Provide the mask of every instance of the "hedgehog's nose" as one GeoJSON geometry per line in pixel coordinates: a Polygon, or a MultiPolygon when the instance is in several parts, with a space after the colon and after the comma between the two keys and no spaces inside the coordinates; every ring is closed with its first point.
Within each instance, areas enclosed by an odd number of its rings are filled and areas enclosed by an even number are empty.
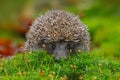
{"type": "Polygon", "coordinates": [[[55,55],[56,60],[59,60],[63,58],[66,59],[68,57],[65,55],[59,54],[61,55],[55,55]]]}
{"type": "Polygon", "coordinates": [[[60,50],[62,51],[59,50],[58,52],[58,50],[54,52],[54,57],[55,55],[56,60],[60,60],[62,58],[66,58],[67,56],[65,52],[66,51],[60,50]]]}

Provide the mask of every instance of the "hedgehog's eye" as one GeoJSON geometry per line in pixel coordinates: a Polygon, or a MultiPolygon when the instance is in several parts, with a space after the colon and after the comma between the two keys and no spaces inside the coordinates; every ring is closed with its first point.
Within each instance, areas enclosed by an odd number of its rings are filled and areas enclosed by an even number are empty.
{"type": "Polygon", "coordinates": [[[67,44],[67,49],[71,50],[69,49],[71,49],[71,45],[69,44],[67,44]]]}
{"type": "Polygon", "coordinates": [[[54,44],[52,44],[52,49],[55,49],[56,47],[56,45],[54,44]]]}

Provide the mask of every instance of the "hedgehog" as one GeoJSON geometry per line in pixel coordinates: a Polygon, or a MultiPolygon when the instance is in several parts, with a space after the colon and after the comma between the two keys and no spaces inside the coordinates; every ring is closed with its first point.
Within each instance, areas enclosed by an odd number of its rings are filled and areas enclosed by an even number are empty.
{"type": "Polygon", "coordinates": [[[62,10],[52,10],[47,12],[42,15],[41,15],[36,19],[35,20],[30,27],[29,31],[26,34],[27,41],[26,42],[24,48],[28,51],[37,51],[43,48],[49,53],[49,54],[54,55],[55,59],[58,60],[62,58],[67,58],[67,56],[78,51],[80,52],[84,51],[85,52],[89,52],[90,48],[89,50],[90,41],[90,37],[87,26],[80,21],[79,16],[77,16],[72,13],[62,10]]]}

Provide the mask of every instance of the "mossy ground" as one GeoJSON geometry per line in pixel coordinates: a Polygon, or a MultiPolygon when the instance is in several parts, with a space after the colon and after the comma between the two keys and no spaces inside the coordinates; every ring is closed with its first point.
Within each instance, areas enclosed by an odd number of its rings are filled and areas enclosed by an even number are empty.
{"type": "Polygon", "coordinates": [[[0,80],[115,80],[120,79],[120,65],[119,61],[120,61],[118,58],[111,57],[107,58],[107,59],[103,57],[99,57],[93,54],[94,53],[85,54],[87,53],[76,54],[69,56],[68,59],[61,59],[60,61],[56,61],[52,55],[51,57],[48,53],[41,51],[37,52],[35,52],[23,54],[18,54],[11,59],[7,59],[7,60],[4,59],[0,61],[0,80]]]}

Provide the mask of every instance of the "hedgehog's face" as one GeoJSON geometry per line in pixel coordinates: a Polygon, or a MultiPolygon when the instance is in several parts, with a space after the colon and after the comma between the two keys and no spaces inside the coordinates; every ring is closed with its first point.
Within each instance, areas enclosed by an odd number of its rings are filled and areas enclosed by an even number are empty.
{"type": "Polygon", "coordinates": [[[81,51],[83,47],[81,44],[73,42],[65,41],[58,41],[56,42],[50,42],[45,44],[46,47],[45,47],[48,52],[49,53],[55,56],[56,59],[58,60],[62,58],[67,58],[67,57],[72,51],[73,53],[79,50],[81,51]]]}
{"type": "Polygon", "coordinates": [[[57,60],[62,59],[60,58],[65,58],[70,54],[70,50],[71,46],[68,42],[62,41],[58,42],[54,42],[46,43],[46,49],[50,54],[54,55],[57,60]]]}

